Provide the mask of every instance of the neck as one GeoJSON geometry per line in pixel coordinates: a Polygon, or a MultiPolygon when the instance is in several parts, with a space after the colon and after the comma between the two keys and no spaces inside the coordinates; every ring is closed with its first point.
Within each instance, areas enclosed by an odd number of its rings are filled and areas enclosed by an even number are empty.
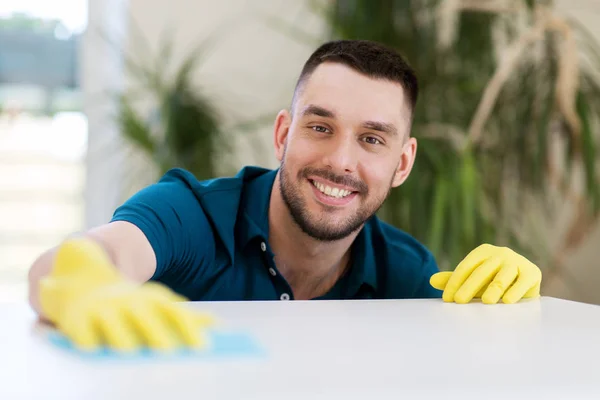
{"type": "Polygon", "coordinates": [[[345,273],[350,261],[350,248],[357,235],[358,231],[341,240],[327,242],[316,240],[303,232],[293,219],[281,195],[279,188],[279,175],[277,175],[272,190],[269,211],[269,243],[275,255],[275,262],[279,271],[286,279],[292,288],[296,299],[308,299],[318,297],[328,292],[341,276],[345,273]]]}

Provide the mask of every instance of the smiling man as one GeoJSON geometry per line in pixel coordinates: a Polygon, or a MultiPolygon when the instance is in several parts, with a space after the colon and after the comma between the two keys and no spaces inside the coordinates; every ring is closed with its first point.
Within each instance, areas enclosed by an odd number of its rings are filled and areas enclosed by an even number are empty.
{"type": "Polygon", "coordinates": [[[173,291],[193,300],[387,299],[443,297],[445,301],[470,302],[476,295],[487,303],[512,302],[539,295],[540,271],[528,260],[506,248],[483,245],[469,254],[453,273],[438,273],[434,255],[408,234],[379,220],[375,215],[392,189],[399,186],[409,177],[417,152],[417,140],[410,135],[412,116],[418,93],[417,77],[399,54],[377,43],[365,41],[336,41],[323,44],[310,56],[299,77],[290,110],[279,111],[274,124],[274,148],[281,167],[275,170],[246,166],[234,177],[200,181],[182,169],[170,170],[159,182],[140,191],[116,210],[111,221],[42,255],[30,269],[30,302],[39,313],[60,326],[81,346],[93,346],[104,338],[117,347],[129,348],[140,342],[126,324],[128,319],[136,320],[137,332],[146,332],[146,341],[165,348],[174,344],[164,330],[168,320],[181,328],[182,340],[193,341],[187,333],[193,324],[188,312],[167,305],[173,291]],[[160,283],[159,287],[133,284],[150,280],[160,283]]]}
{"type": "Polygon", "coordinates": [[[408,177],[416,152],[416,140],[410,137],[411,117],[417,95],[417,80],[411,69],[398,54],[372,43],[364,42],[337,42],[324,45],[311,56],[301,73],[292,102],[291,112],[281,110],[275,121],[275,150],[281,165],[274,182],[269,208],[270,232],[268,240],[275,256],[275,266],[290,285],[295,298],[401,298],[438,296],[438,292],[429,285],[429,278],[436,270],[434,259],[428,251],[408,235],[381,222],[373,216],[387,197],[391,188],[399,185],[408,177]]]}

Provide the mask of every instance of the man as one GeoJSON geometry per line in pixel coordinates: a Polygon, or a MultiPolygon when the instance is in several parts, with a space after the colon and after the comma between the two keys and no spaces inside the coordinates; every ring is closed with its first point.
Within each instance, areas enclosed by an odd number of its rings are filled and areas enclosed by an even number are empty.
{"type": "Polygon", "coordinates": [[[379,44],[366,41],[337,41],[324,44],[309,57],[299,77],[290,109],[279,112],[274,122],[274,148],[281,167],[273,171],[247,166],[234,177],[200,182],[186,170],[171,170],[159,182],[140,191],[116,210],[111,222],[86,232],[85,239],[73,239],[41,256],[30,270],[30,301],[35,310],[55,323],[81,347],[93,347],[104,341],[118,348],[130,349],[145,341],[155,347],[170,348],[181,342],[200,345],[192,333],[194,324],[191,312],[173,306],[171,290],[192,300],[392,299],[440,297],[465,304],[477,296],[487,303],[512,302],[539,295],[540,269],[509,249],[483,245],[471,252],[453,273],[438,273],[434,256],[411,236],[377,219],[374,215],[393,188],[400,186],[408,177],[415,159],[418,141],[409,134],[419,86],[415,74],[399,54],[379,44]],[[177,340],[166,332],[174,325],[179,335],[177,340]],[[132,285],[150,280],[162,285],[132,285]],[[130,319],[137,330],[127,328],[130,319]]]}

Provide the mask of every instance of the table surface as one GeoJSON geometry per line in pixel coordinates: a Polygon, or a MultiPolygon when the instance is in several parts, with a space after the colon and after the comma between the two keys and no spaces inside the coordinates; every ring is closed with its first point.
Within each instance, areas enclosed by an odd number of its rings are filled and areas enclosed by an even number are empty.
{"type": "Polygon", "coordinates": [[[47,327],[38,323],[35,316],[26,305],[8,305],[0,307],[0,399],[40,398],[81,399],[164,399],[169,398],[228,399],[397,399],[401,398],[420,399],[594,399],[600,399],[600,307],[544,297],[512,305],[455,304],[434,300],[227,302],[193,303],[189,305],[213,312],[228,329],[240,329],[251,332],[266,349],[266,356],[213,359],[123,361],[111,360],[100,362],[84,359],[50,344],[46,338],[47,327]]]}

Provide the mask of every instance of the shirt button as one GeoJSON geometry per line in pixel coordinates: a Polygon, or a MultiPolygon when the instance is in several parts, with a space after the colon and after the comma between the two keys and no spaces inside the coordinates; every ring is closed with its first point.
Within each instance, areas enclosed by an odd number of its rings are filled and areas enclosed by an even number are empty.
{"type": "Polygon", "coordinates": [[[266,246],[265,242],[261,242],[261,249],[264,253],[266,250],[266,246]]]}
{"type": "Polygon", "coordinates": [[[280,300],[289,300],[290,298],[289,294],[287,293],[283,293],[282,295],[281,293],[280,300]]]}
{"type": "Polygon", "coordinates": [[[276,272],[273,268],[269,268],[269,272],[272,276],[276,276],[277,273],[276,272]]]}

